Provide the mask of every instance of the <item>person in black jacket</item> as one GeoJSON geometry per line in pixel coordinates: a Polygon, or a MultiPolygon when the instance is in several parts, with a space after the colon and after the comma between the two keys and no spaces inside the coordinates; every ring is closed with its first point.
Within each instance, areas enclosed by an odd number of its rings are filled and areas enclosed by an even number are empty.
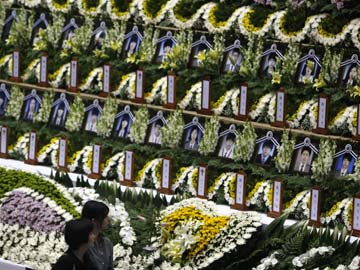
{"type": "Polygon", "coordinates": [[[93,245],[97,236],[95,232],[93,223],[88,219],[75,219],[77,220],[72,220],[66,223],[65,230],[65,241],[69,246],[69,248],[64,255],[61,256],[56,263],[52,268],[52,270],[86,270],[84,262],[84,256],[87,251],[89,247],[93,245]]]}

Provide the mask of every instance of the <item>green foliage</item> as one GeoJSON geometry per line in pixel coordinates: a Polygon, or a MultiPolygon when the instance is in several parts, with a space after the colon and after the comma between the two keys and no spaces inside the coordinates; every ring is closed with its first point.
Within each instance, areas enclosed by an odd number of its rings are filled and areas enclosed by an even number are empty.
{"type": "Polygon", "coordinates": [[[117,111],[117,103],[115,99],[109,96],[106,100],[105,102],[103,111],[100,120],[98,121],[97,128],[97,133],[99,136],[106,137],[110,136],[113,127],[114,121],[117,111]]]}
{"type": "Polygon", "coordinates": [[[6,39],[6,44],[13,47],[23,49],[28,49],[29,46],[31,41],[33,15],[30,11],[30,15],[28,18],[26,9],[22,9],[17,12],[17,20],[14,20],[11,31],[7,40],[6,39]]]}
{"type": "Polygon", "coordinates": [[[290,43],[288,46],[286,54],[284,56],[284,61],[282,62],[281,69],[281,73],[283,80],[289,83],[293,81],[294,71],[295,73],[297,67],[297,63],[301,55],[300,49],[298,44],[290,43]]]}
{"type": "Polygon", "coordinates": [[[319,77],[319,80],[323,80],[328,84],[335,84],[337,80],[339,74],[338,73],[343,57],[344,53],[342,49],[340,52],[334,52],[336,51],[330,49],[330,47],[326,46],[325,48],[325,52],[324,56],[322,60],[322,66],[319,77]]]}
{"type": "Polygon", "coordinates": [[[36,122],[47,123],[49,119],[52,107],[54,97],[54,93],[53,91],[49,92],[45,92],[45,93],[43,97],[41,106],[39,110],[39,111],[34,118],[34,122],[36,122]]]}
{"type": "Polygon", "coordinates": [[[254,150],[255,146],[255,141],[257,136],[254,128],[251,122],[247,122],[244,126],[244,128],[243,132],[240,132],[235,142],[235,145],[233,155],[235,161],[238,161],[247,162],[250,160],[254,150]]]}
{"type": "Polygon", "coordinates": [[[293,148],[295,144],[295,139],[290,139],[289,136],[290,138],[289,130],[284,130],[281,139],[281,144],[277,149],[277,154],[274,160],[275,160],[275,166],[279,172],[287,172],[290,166],[292,157],[293,149],[293,148]]]}
{"type": "Polygon", "coordinates": [[[206,124],[205,125],[205,130],[204,135],[199,145],[199,151],[201,154],[206,156],[215,151],[217,145],[218,139],[218,133],[220,126],[220,124],[217,116],[214,116],[207,120],[206,124]]]}
{"type": "Polygon", "coordinates": [[[130,132],[129,137],[131,141],[136,143],[139,144],[144,143],[144,142],[146,135],[147,128],[149,117],[149,112],[147,108],[145,107],[141,107],[135,114],[134,120],[130,128],[130,132]]]}
{"type": "Polygon", "coordinates": [[[21,115],[21,110],[24,97],[24,94],[22,90],[17,86],[13,86],[11,90],[11,97],[9,102],[6,108],[6,116],[9,117],[15,118],[18,121],[21,115]]]}
{"type": "Polygon", "coordinates": [[[159,30],[152,27],[147,27],[146,29],[145,27],[144,38],[140,48],[138,54],[139,52],[139,62],[151,62],[151,61],[155,54],[157,46],[157,41],[159,33],[159,30]]]}
{"type": "MultiPolygon", "coordinates": [[[[107,31],[107,37],[104,39],[102,47],[100,51],[100,55],[105,58],[110,58],[108,57],[113,56],[117,57],[120,56],[124,39],[125,23],[123,23],[115,21],[113,27],[107,31]]],[[[95,54],[97,54],[96,51],[95,54]]]]}
{"type": "Polygon", "coordinates": [[[257,78],[258,71],[260,66],[260,61],[263,48],[263,39],[258,39],[255,35],[251,34],[248,41],[247,46],[246,48],[242,47],[240,48],[243,59],[240,69],[240,75],[244,77],[244,78],[253,79],[257,78]]]}
{"type": "Polygon", "coordinates": [[[330,173],[333,162],[333,157],[335,153],[336,149],[336,142],[330,139],[321,139],[320,144],[320,148],[318,157],[315,159],[312,165],[313,178],[320,181],[322,179],[330,173]]]}
{"type": "Polygon", "coordinates": [[[179,144],[181,141],[184,124],[184,121],[182,115],[182,111],[178,110],[175,110],[177,111],[172,112],[169,117],[167,121],[168,121],[167,125],[161,129],[162,139],[162,145],[166,147],[172,148],[176,148],[179,144]]]}
{"type": "Polygon", "coordinates": [[[77,95],[74,100],[70,107],[69,116],[68,114],[67,120],[65,124],[66,129],[71,132],[80,130],[83,120],[85,111],[85,107],[83,102],[80,96],[78,95],[77,95]]]}

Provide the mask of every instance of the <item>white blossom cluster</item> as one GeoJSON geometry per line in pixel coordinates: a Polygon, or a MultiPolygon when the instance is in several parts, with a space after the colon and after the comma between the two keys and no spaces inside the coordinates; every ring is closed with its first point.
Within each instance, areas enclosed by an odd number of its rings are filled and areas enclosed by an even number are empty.
{"type": "Polygon", "coordinates": [[[142,187],[144,184],[146,177],[147,179],[147,174],[151,172],[151,179],[156,189],[162,188],[161,187],[161,179],[158,178],[156,174],[156,168],[159,166],[161,166],[163,160],[162,158],[158,158],[153,160],[146,165],[146,167],[141,170],[142,173],[140,177],[136,182],[136,184],[138,187],[142,187]]]}
{"type": "Polygon", "coordinates": [[[154,100],[159,98],[161,100],[162,104],[166,103],[167,97],[167,76],[164,76],[158,80],[153,84],[151,92],[149,94],[145,95],[145,99],[147,103],[152,103],[154,100]]]}
{"type": "Polygon", "coordinates": [[[55,72],[53,76],[55,77],[54,80],[53,80],[49,82],[53,87],[58,88],[60,85],[64,77],[66,77],[67,84],[68,86],[69,80],[70,80],[68,75],[70,70],[70,63],[67,63],[62,66],[55,72]]]}
{"type": "Polygon", "coordinates": [[[215,181],[214,186],[212,192],[209,192],[208,195],[208,199],[210,199],[210,200],[216,195],[218,191],[221,186],[224,186],[225,199],[230,203],[228,204],[232,204],[234,203],[234,199],[230,197],[229,190],[229,183],[233,178],[233,177],[237,175],[234,173],[222,173],[219,178],[215,181]]]}
{"type": "Polygon", "coordinates": [[[314,248],[313,248],[308,251],[307,252],[293,258],[292,263],[296,268],[302,268],[313,258],[319,256],[331,256],[332,254],[335,250],[333,247],[329,246],[320,246],[322,247],[314,248]]]}
{"type": "Polygon", "coordinates": [[[310,215],[310,211],[309,207],[310,203],[310,195],[311,193],[308,189],[297,194],[293,200],[291,201],[290,205],[286,208],[285,212],[291,213],[296,212],[301,212],[305,217],[309,217],[310,215]]]}
{"type": "Polygon", "coordinates": [[[115,91],[111,93],[115,96],[117,96],[121,94],[122,93],[126,93],[126,94],[129,99],[133,99],[135,96],[135,91],[136,77],[136,73],[134,72],[123,76],[123,77],[119,85],[115,91]]]}
{"type": "Polygon", "coordinates": [[[116,166],[116,171],[121,182],[123,179],[123,173],[125,156],[124,152],[120,152],[110,158],[106,163],[105,167],[102,171],[102,177],[106,178],[108,175],[108,174],[113,167],[116,166]]]}
{"type": "Polygon", "coordinates": [[[310,120],[312,128],[316,128],[317,124],[317,117],[315,111],[317,109],[318,103],[317,105],[317,100],[313,99],[312,100],[306,101],[300,104],[299,108],[296,113],[292,116],[290,121],[288,121],[289,126],[292,128],[299,128],[301,124],[301,123],[306,115],[309,115],[310,120]]]}
{"type": "Polygon", "coordinates": [[[189,105],[191,101],[195,96],[195,105],[197,109],[201,109],[201,100],[202,86],[202,82],[199,82],[191,86],[191,88],[187,91],[185,96],[180,102],[178,105],[180,109],[186,109],[189,105]]]}
{"type": "Polygon", "coordinates": [[[90,174],[92,169],[87,166],[88,160],[90,155],[92,155],[92,150],[93,150],[92,146],[89,145],[84,147],[79,151],[77,152],[75,157],[72,163],[67,165],[70,172],[74,172],[79,165],[79,161],[81,160],[83,168],[83,171],[84,169],[85,173],[90,174]]]}
{"type": "Polygon", "coordinates": [[[19,137],[17,140],[17,141],[14,146],[9,149],[9,153],[17,153],[22,154],[26,159],[28,155],[28,145],[30,140],[30,136],[29,133],[25,133],[24,135],[19,137]]]}
{"type": "MultiPolygon", "coordinates": [[[[348,265],[347,266],[342,264],[337,266],[334,270],[356,270],[360,269],[360,256],[355,256],[352,260],[350,264],[348,265]]],[[[331,270],[331,268],[327,267],[323,269],[326,270],[331,270]]],[[[319,270],[319,268],[317,268],[313,270],[319,270]]]]}
{"type": "Polygon", "coordinates": [[[278,252],[274,252],[269,256],[262,259],[260,264],[255,268],[253,266],[252,270],[267,270],[272,268],[272,267],[277,265],[279,261],[276,259],[276,255],[278,255],[278,252]]]}
{"type": "Polygon", "coordinates": [[[345,109],[338,113],[339,114],[335,117],[330,126],[330,128],[335,129],[341,129],[341,130],[350,132],[352,135],[356,135],[356,128],[353,124],[354,117],[357,115],[357,106],[353,105],[354,106],[349,106],[345,108],[345,109]]]}
{"type": "Polygon", "coordinates": [[[50,157],[53,167],[57,167],[57,157],[59,145],[59,138],[53,138],[52,141],[52,143],[47,144],[49,145],[44,146],[44,148],[40,150],[39,155],[38,153],[37,161],[40,163],[44,162],[46,158],[50,155],[50,157]]]}
{"type": "Polygon", "coordinates": [[[82,91],[84,91],[89,90],[92,86],[92,82],[93,84],[94,80],[97,80],[97,87],[98,85],[99,89],[102,89],[102,83],[103,69],[102,67],[98,67],[98,68],[93,69],[86,78],[84,82],[80,85],[79,89],[82,91]]]}
{"type": "Polygon", "coordinates": [[[262,182],[261,183],[251,198],[247,198],[246,203],[247,206],[254,205],[258,205],[264,203],[266,207],[270,210],[273,202],[269,201],[268,195],[270,191],[271,193],[272,184],[273,183],[269,180],[262,182]]]}
{"type": "Polygon", "coordinates": [[[251,112],[250,110],[249,117],[252,119],[256,119],[264,110],[268,110],[267,115],[268,113],[273,119],[274,115],[275,109],[270,107],[274,107],[274,102],[276,102],[276,94],[274,93],[268,93],[261,97],[255,107],[251,112]],[[271,116],[270,114],[271,112],[272,114],[271,116]]]}
{"type": "Polygon", "coordinates": [[[34,73],[36,77],[39,82],[40,74],[40,59],[35,59],[37,60],[33,60],[26,69],[23,76],[22,77],[23,80],[26,81],[27,81],[34,73]]]}
{"type": "Polygon", "coordinates": [[[212,109],[215,115],[220,115],[222,114],[224,109],[229,102],[230,102],[232,110],[233,115],[237,115],[238,110],[238,106],[237,102],[240,91],[239,89],[232,89],[228,91],[227,91],[223,97],[220,98],[223,98],[222,102],[218,105],[218,107],[212,109]]]}

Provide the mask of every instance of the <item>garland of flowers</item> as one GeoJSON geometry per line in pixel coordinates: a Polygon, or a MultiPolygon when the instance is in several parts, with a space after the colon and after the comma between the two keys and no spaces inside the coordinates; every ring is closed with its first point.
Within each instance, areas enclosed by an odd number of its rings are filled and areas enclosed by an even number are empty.
{"type": "Polygon", "coordinates": [[[238,111],[238,97],[240,93],[240,91],[237,87],[228,91],[222,96],[219,99],[213,106],[213,111],[215,115],[220,115],[224,113],[224,109],[228,106],[230,105],[231,111],[231,115],[237,115],[238,111]]]}
{"type": "Polygon", "coordinates": [[[277,146],[277,154],[274,160],[275,160],[275,167],[277,168],[278,172],[283,173],[287,172],[290,167],[291,162],[292,158],[293,149],[295,144],[295,140],[294,138],[290,139],[289,137],[290,135],[289,130],[285,130],[282,135],[281,140],[281,145],[277,146]]]}
{"type": "Polygon", "coordinates": [[[137,73],[133,72],[122,76],[121,81],[119,85],[115,91],[111,93],[115,96],[119,96],[122,98],[133,99],[135,96],[136,78],[136,74],[137,73]]]}
{"type": "Polygon", "coordinates": [[[291,128],[300,128],[300,127],[306,130],[310,130],[316,128],[317,126],[317,117],[318,103],[316,99],[311,99],[313,100],[304,101],[301,103],[298,109],[290,118],[287,122],[291,128]]]}
{"type": "Polygon", "coordinates": [[[16,153],[21,154],[25,159],[28,155],[28,144],[30,141],[30,135],[29,133],[25,133],[25,134],[19,137],[14,145],[9,147],[9,149],[8,149],[10,154],[16,153]]]}
{"type": "Polygon", "coordinates": [[[73,103],[71,104],[66,123],[65,122],[65,127],[68,131],[72,132],[81,130],[81,126],[83,121],[85,110],[85,106],[80,96],[78,94],[75,98],[73,103]]]}
{"type": "Polygon", "coordinates": [[[32,61],[26,69],[22,78],[24,81],[28,81],[30,78],[35,77],[37,82],[39,82],[40,76],[40,59],[36,59],[32,61]]]}
{"type": "Polygon", "coordinates": [[[286,208],[284,212],[289,213],[293,213],[296,217],[300,217],[301,219],[305,219],[309,218],[310,214],[310,208],[309,210],[310,204],[310,198],[311,192],[308,190],[304,190],[306,191],[299,192],[290,202],[285,205],[285,209],[286,208]]]}
{"type": "Polygon", "coordinates": [[[343,109],[339,112],[331,122],[329,126],[330,129],[341,132],[348,132],[352,134],[352,135],[356,135],[357,109],[358,108],[354,105],[355,106],[350,106],[343,109]]]}
{"type": "Polygon", "coordinates": [[[116,170],[118,177],[119,178],[121,182],[123,180],[124,170],[124,166],[125,156],[124,152],[120,152],[108,159],[105,163],[104,169],[102,171],[102,177],[105,178],[107,177],[111,169],[115,167],[116,165],[116,170]]]}
{"type": "Polygon", "coordinates": [[[201,109],[201,99],[202,87],[202,83],[201,81],[197,83],[191,86],[192,87],[188,90],[187,91],[185,96],[180,102],[177,106],[181,109],[185,109],[192,103],[193,103],[192,106],[196,109],[201,109]]]}
{"type": "Polygon", "coordinates": [[[42,101],[41,106],[38,113],[36,114],[34,118],[34,122],[45,123],[47,123],[50,116],[51,111],[54,97],[54,93],[52,90],[51,92],[47,91],[44,95],[42,101]]]}
{"type": "Polygon", "coordinates": [[[162,104],[166,103],[167,99],[167,76],[165,76],[155,81],[157,82],[153,83],[151,92],[145,94],[145,99],[147,103],[152,103],[156,100],[160,100],[160,104],[162,104]]]}
{"type": "Polygon", "coordinates": [[[146,107],[142,107],[137,111],[136,110],[135,114],[133,122],[130,128],[129,139],[133,142],[137,143],[138,144],[144,143],[145,138],[149,119],[149,112],[147,108],[146,107]]]}
{"type": "Polygon", "coordinates": [[[159,168],[161,168],[163,159],[162,158],[158,158],[147,162],[143,168],[139,172],[136,179],[136,184],[138,187],[142,187],[144,185],[145,181],[148,177],[149,173],[150,175],[149,179],[150,178],[152,183],[154,184],[156,189],[162,188],[161,187],[161,177],[160,173],[159,168]]]}
{"type": "Polygon", "coordinates": [[[134,9],[134,5],[137,1],[134,0],[129,3],[127,11],[120,11],[118,7],[117,6],[116,0],[108,0],[106,4],[106,8],[107,12],[110,16],[112,20],[118,20],[127,21],[130,17],[133,12],[129,10],[133,10],[134,9]]]}
{"type": "Polygon", "coordinates": [[[247,196],[246,203],[247,206],[254,205],[260,205],[264,204],[267,208],[269,210],[273,209],[272,208],[272,198],[273,186],[271,180],[266,180],[268,181],[263,181],[257,182],[255,186],[250,192],[247,196]]]}
{"type": "Polygon", "coordinates": [[[170,206],[160,213],[160,219],[157,224],[158,236],[157,242],[161,249],[161,253],[169,263],[175,263],[181,261],[186,267],[195,267],[199,269],[205,268],[215,261],[223,257],[225,253],[232,252],[238,245],[244,245],[261,224],[259,216],[253,213],[241,212],[228,216],[218,216],[213,202],[204,201],[196,198],[192,198],[181,202],[172,206],[170,206]],[[229,233],[230,231],[237,232],[236,234],[229,233]],[[168,237],[163,236],[168,235],[168,237]]]}
{"type": "Polygon", "coordinates": [[[349,228],[348,226],[351,222],[351,218],[349,221],[347,215],[349,206],[352,201],[352,198],[346,198],[334,204],[331,208],[325,215],[321,217],[321,223],[324,224],[329,224],[333,222],[335,223],[339,222],[341,220],[347,227],[349,231],[350,229],[351,231],[351,225],[349,228]],[[336,219],[340,218],[340,220],[338,220],[336,219]]]}
{"type": "Polygon", "coordinates": [[[356,23],[354,27],[352,32],[351,33],[351,39],[354,45],[357,49],[360,49],[360,35],[359,37],[360,31],[360,19],[358,19],[358,23],[356,23]]]}
{"type": "Polygon", "coordinates": [[[261,97],[258,102],[253,105],[249,115],[250,118],[255,120],[263,114],[271,116],[269,112],[271,108],[274,103],[274,100],[276,103],[276,94],[274,93],[268,93],[261,97]]]}
{"type": "Polygon", "coordinates": [[[97,90],[101,90],[102,88],[102,83],[103,69],[102,67],[98,67],[98,68],[93,69],[86,78],[83,83],[84,84],[81,84],[79,88],[81,91],[85,91],[90,89],[92,88],[97,90]]]}
{"type": "Polygon", "coordinates": [[[92,16],[94,17],[102,13],[102,9],[105,4],[106,4],[106,0],[96,0],[97,4],[93,2],[95,2],[96,1],[84,0],[77,0],[77,4],[80,14],[84,15],[85,16],[92,16]],[[91,4],[95,4],[97,6],[89,6],[90,2],[91,4]]]}
{"type": "Polygon", "coordinates": [[[208,192],[208,199],[211,200],[217,193],[221,186],[225,187],[224,188],[224,196],[226,200],[230,205],[234,204],[235,194],[230,194],[229,189],[231,184],[236,181],[236,174],[234,173],[222,173],[221,175],[216,178],[213,185],[209,187],[208,192]]]}
{"type": "Polygon", "coordinates": [[[67,0],[64,2],[63,0],[59,3],[58,1],[60,0],[46,0],[47,5],[51,12],[55,13],[57,12],[68,13],[71,9],[74,2],[74,0],[67,0]],[[61,3],[62,2],[64,3],[61,3]]]}
{"type": "Polygon", "coordinates": [[[18,2],[30,8],[32,8],[36,7],[40,5],[42,1],[40,0],[18,0],[18,2]]]}
{"type": "Polygon", "coordinates": [[[312,248],[308,251],[307,252],[293,258],[292,263],[293,266],[297,269],[297,268],[301,268],[303,269],[312,259],[316,257],[317,258],[320,256],[326,257],[327,256],[331,256],[335,250],[333,247],[329,246],[321,246],[317,248],[312,248]]]}
{"type": "Polygon", "coordinates": [[[256,134],[255,130],[251,122],[246,122],[243,130],[236,139],[233,153],[233,157],[235,161],[238,161],[247,162],[250,160],[255,148],[256,140],[257,135],[256,134]]]}
{"type": "Polygon", "coordinates": [[[7,117],[12,117],[18,120],[20,119],[21,115],[22,104],[24,99],[24,94],[22,90],[17,86],[13,86],[11,90],[11,99],[10,99],[8,104],[5,109],[5,113],[7,117]]]}
{"type": "Polygon", "coordinates": [[[154,15],[150,13],[148,9],[148,5],[146,0],[141,0],[143,1],[138,1],[137,7],[139,14],[139,16],[143,19],[146,24],[154,24],[154,25],[158,24],[164,19],[165,19],[170,10],[172,10],[179,1],[177,0],[173,0],[167,1],[163,4],[161,6],[158,12],[154,15]]]}
{"type": "Polygon", "coordinates": [[[183,129],[184,127],[184,122],[183,118],[182,111],[178,110],[174,110],[170,115],[167,120],[167,125],[165,126],[161,129],[162,141],[162,145],[168,147],[172,148],[176,148],[179,144],[181,142],[183,129]]]}
{"type": "Polygon", "coordinates": [[[320,148],[318,156],[314,161],[312,164],[312,171],[313,175],[312,177],[319,180],[324,177],[330,173],[333,162],[333,157],[335,153],[336,149],[336,142],[332,140],[328,139],[321,139],[320,142],[320,148]]]}
{"type": "Polygon", "coordinates": [[[58,159],[57,155],[59,146],[59,142],[60,138],[58,137],[53,137],[50,142],[41,148],[39,152],[37,154],[37,160],[39,163],[43,163],[48,156],[50,155],[50,159],[54,167],[57,167],[57,159],[58,159]]]}
{"type": "MultiPolygon", "coordinates": [[[[87,162],[89,158],[89,157],[92,153],[92,146],[88,145],[76,152],[69,158],[68,163],[68,168],[70,172],[75,172],[75,171],[79,166],[79,162],[81,159],[82,169],[83,167],[84,171],[87,171],[88,173],[89,169],[87,166],[87,162]]],[[[90,174],[91,172],[91,167],[90,169],[90,174]]]]}
{"type": "Polygon", "coordinates": [[[12,54],[7,54],[9,55],[6,55],[0,59],[0,67],[2,67],[7,65],[7,69],[5,70],[4,71],[8,74],[6,75],[11,76],[12,74],[12,54]]]}
{"type": "Polygon", "coordinates": [[[217,144],[219,138],[218,133],[220,126],[220,124],[217,116],[213,116],[215,117],[212,117],[206,122],[204,135],[199,145],[199,151],[201,154],[206,156],[215,151],[217,144]]]}
{"type": "Polygon", "coordinates": [[[68,63],[63,65],[54,73],[49,76],[50,83],[52,87],[57,88],[62,84],[64,80],[66,81],[66,85],[69,85],[69,81],[70,79],[68,75],[69,75],[70,69],[70,63],[68,63]]]}
{"type": "Polygon", "coordinates": [[[194,166],[189,166],[187,167],[182,167],[178,172],[175,178],[175,181],[171,187],[174,192],[181,186],[186,182],[184,181],[188,181],[189,178],[192,178],[193,173],[198,170],[198,168],[194,166]]]}
{"type": "Polygon", "coordinates": [[[106,100],[105,102],[103,111],[100,120],[98,121],[97,130],[97,134],[100,136],[105,137],[109,137],[111,133],[114,124],[114,120],[117,112],[117,104],[116,99],[112,98],[109,96],[106,100]]]}

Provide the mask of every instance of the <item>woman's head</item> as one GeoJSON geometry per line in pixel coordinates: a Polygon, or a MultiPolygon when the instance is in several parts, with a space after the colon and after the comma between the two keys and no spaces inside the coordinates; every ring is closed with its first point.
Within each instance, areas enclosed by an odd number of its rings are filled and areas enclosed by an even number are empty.
{"type": "Polygon", "coordinates": [[[74,220],[71,220],[65,224],[65,241],[69,246],[70,249],[73,250],[79,249],[82,245],[87,247],[92,244],[93,244],[97,236],[96,232],[94,230],[94,224],[88,219],[78,219],[74,220]]]}
{"type": "Polygon", "coordinates": [[[97,226],[98,231],[99,230],[108,228],[109,223],[109,219],[108,214],[109,214],[109,210],[108,206],[101,202],[92,200],[85,203],[85,204],[82,211],[82,218],[86,218],[89,219],[94,222],[97,226]]]}

